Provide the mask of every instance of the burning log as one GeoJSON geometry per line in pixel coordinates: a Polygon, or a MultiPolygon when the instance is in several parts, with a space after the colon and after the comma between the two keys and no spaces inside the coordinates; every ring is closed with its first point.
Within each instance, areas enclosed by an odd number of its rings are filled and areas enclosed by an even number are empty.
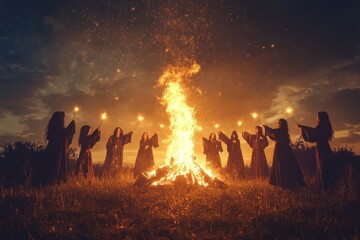
{"type": "Polygon", "coordinates": [[[184,174],[179,174],[184,166],[175,165],[171,166],[167,166],[158,168],[154,173],[150,172],[144,172],[135,180],[134,186],[138,187],[145,186],[168,185],[184,186],[189,185],[195,185],[210,186],[218,188],[225,188],[227,185],[222,181],[216,178],[212,178],[196,161],[193,161],[193,165],[196,168],[192,168],[184,174]]]}
{"type": "Polygon", "coordinates": [[[152,183],[157,181],[164,177],[169,173],[170,169],[170,167],[166,166],[164,167],[158,168],[153,176],[146,172],[142,172],[142,173],[136,180],[134,184],[134,186],[150,186],[152,183]]]}

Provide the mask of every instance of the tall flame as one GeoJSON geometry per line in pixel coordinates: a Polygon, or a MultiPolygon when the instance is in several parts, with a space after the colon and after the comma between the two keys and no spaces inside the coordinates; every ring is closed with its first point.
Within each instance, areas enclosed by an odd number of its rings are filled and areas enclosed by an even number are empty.
{"type": "Polygon", "coordinates": [[[183,84],[186,79],[197,73],[200,69],[200,65],[194,63],[190,68],[182,67],[175,67],[169,66],[165,71],[158,81],[159,85],[165,87],[163,94],[161,103],[166,106],[166,111],[169,115],[170,119],[170,126],[171,134],[168,140],[169,144],[167,148],[167,161],[175,158],[176,163],[184,163],[188,165],[190,160],[191,162],[194,154],[194,146],[193,139],[197,123],[195,117],[195,110],[186,103],[187,99],[183,84]]]}
{"type": "Polygon", "coordinates": [[[185,92],[184,81],[188,79],[200,70],[200,65],[195,63],[190,67],[180,67],[168,66],[158,81],[159,85],[164,87],[164,91],[161,99],[161,103],[166,106],[166,111],[169,115],[170,121],[170,126],[171,134],[167,140],[168,140],[166,164],[171,168],[168,174],[160,179],[160,180],[153,183],[153,185],[170,184],[175,181],[178,176],[183,176],[188,183],[195,183],[207,186],[208,184],[204,178],[205,173],[206,174],[211,176],[211,173],[207,172],[201,168],[199,164],[194,161],[194,142],[193,140],[195,131],[199,129],[195,116],[195,109],[187,104],[186,90],[185,92]]]}

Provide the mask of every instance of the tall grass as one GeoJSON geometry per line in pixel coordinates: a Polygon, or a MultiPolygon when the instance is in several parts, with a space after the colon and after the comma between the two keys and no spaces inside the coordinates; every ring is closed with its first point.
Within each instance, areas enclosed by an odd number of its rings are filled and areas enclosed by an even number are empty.
{"type": "Polygon", "coordinates": [[[115,178],[89,181],[74,179],[62,185],[28,189],[21,188],[1,190],[0,201],[0,239],[146,239],[294,239],[359,239],[360,208],[358,192],[354,195],[350,189],[337,185],[331,193],[320,193],[312,188],[304,188],[290,191],[272,187],[264,180],[233,181],[225,180],[229,186],[224,189],[209,188],[190,186],[183,187],[169,186],[138,188],[132,186],[134,180],[130,171],[115,178]]]}

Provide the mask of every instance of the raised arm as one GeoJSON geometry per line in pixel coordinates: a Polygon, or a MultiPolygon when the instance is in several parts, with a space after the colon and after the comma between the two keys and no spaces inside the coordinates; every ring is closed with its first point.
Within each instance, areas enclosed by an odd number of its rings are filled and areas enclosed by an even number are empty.
{"type": "Polygon", "coordinates": [[[265,129],[265,136],[267,136],[272,140],[277,140],[278,136],[277,131],[277,129],[273,129],[265,125],[263,125],[265,129]]]}
{"type": "Polygon", "coordinates": [[[224,143],[228,145],[230,143],[230,139],[221,131],[219,131],[219,139],[224,142],[224,143]]]}
{"type": "Polygon", "coordinates": [[[155,148],[159,147],[158,140],[158,136],[156,132],[150,139],[150,144],[155,148]]]}
{"type": "Polygon", "coordinates": [[[68,140],[69,146],[72,142],[72,140],[75,133],[75,122],[73,119],[69,124],[66,129],[66,139],[68,140]]]}
{"type": "Polygon", "coordinates": [[[317,141],[318,139],[318,130],[315,128],[310,127],[306,126],[298,125],[301,129],[301,134],[304,140],[307,142],[313,143],[317,141]]]}
{"type": "Polygon", "coordinates": [[[252,143],[251,138],[252,140],[252,135],[249,133],[245,131],[242,133],[242,136],[246,142],[251,146],[249,147],[252,147],[252,143]]]}
{"type": "Polygon", "coordinates": [[[97,129],[90,135],[90,148],[92,148],[95,144],[96,142],[100,141],[100,131],[101,130],[97,129]]]}
{"type": "Polygon", "coordinates": [[[133,132],[134,131],[132,131],[128,133],[123,136],[123,145],[130,143],[131,143],[131,139],[133,132]]]}

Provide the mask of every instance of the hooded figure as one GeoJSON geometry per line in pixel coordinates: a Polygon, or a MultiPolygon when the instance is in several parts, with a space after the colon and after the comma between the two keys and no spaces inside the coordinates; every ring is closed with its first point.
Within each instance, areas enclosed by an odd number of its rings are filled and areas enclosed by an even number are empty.
{"type": "Polygon", "coordinates": [[[271,139],[275,141],[275,145],[273,159],[273,164],[269,183],[275,186],[278,186],[283,188],[292,189],[298,187],[304,187],[305,185],[300,167],[290,146],[290,137],[288,131],[288,127],[286,119],[279,119],[278,124],[279,128],[273,129],[269,127],[264,125],[265,129],[265,134],[271,139]]]}
{"type": "Polygon", "coordinates": [[[79,139],[79,144],[81,148],[78,160],[76,161],[74,173],[75,173],[75,176],[78,176],[86,178],[91,179],[95,177],[93,166],[91,153],[91,149],[96,143],[96,142],[100,141],[100,131],[101,130],[97,129],[91,134],[90,135],[91,130],[90,126],[86,125],[85,125],[81,127],[79,139]]]}
{"type": "Polygon", "coordinates": [[[227,146],[227,150],[229,154],[228,156],[228,160],[227,164],[226,171],[234,177],[237,178],[244,177],[244,162],[242,152],[240,146],[240,140],[239,140],[237,132],[234,130],[231,135],[231,138],[228,138],[224,133],[220,131],[219,134],[219,139],[224,142],[227,146]]]}
{"type": "Polygon", "coordinates": [[[253,150],[252,153],[250,168],[251,176],[255,178],[263,178],[268,176],[268,168],[267,161],[264,150],[268,145],[268,141],[266,136],[263,135],[263,132],[261,127],[256,125],[255,129],[255,133],[257,133],[253,135],[247,132],[242,132],[242,136],[253,150]]]}
{"type": "Polygon", "coordinates": [[[42,184],[51,184],[63,182],[67,182],[68,172],[68,150],[73,138],[75,131],[75,124],[74,120],[70,122],[66,129],[64,125],[65,112],[54,112],[45,131],[45,136],[48,141],[48,144],[46,148],[40,165],[38,168],[37,178],[36,181],[42,184]]]}
{"type": "Polygon", "coordinates": [[[123,165],[123,155],[124,145],[130,143],[133,132],[132,131],[124,135],[123,131],[120,127],[116,127],[114,131],[113,135],[110,136],[107,142],[106,147],[107,153],[106,151],[106,156],[105,161],[103,167],[103,171],[102,175],[114,175],[120,171],[122,169],[123,165]]]}
{"type": "Polygon", "coordinates": [[[214,132],[212,132],[209,137],[209,139],[203,138],[203,146],[204,150],[203,152],[206,156],[206,161],[207,167],[210,167],[214,169],[221,169],[221,161],[220,157],[219,152],[223,152],[223,149],[220,141],[216,140],[216,136],[214,132]]]}
{"type": "Polygon", "coordinates": [[[331,141],[333,137],[333,131],[331,123],[327,112],[318,112],[316,119],[317,126],[314,128],[301,125],[297,125],[301,128],[301,132],[303,139],[307,142],[316,143],[316,153],[317,179],[318,185],[320,189],[326,191],[333,182],[335,177],[333,171],[334,171],[333,166],[334,158],[333,153],[330,146],[329,141],[331,141]]]}
{"type": "Polygon", "coordinates": [[[156,148],[159,146],[158,143],[158,135],[155,133],[149,140],[148,133],[144,132],[140,141],[140,147],[137,154],[134,170],[134,175],[135,177],[139,176],[142,172],[147,170],[151,168],[155,165],[154,162],[154,158],[152,148],[156,148]]]}

